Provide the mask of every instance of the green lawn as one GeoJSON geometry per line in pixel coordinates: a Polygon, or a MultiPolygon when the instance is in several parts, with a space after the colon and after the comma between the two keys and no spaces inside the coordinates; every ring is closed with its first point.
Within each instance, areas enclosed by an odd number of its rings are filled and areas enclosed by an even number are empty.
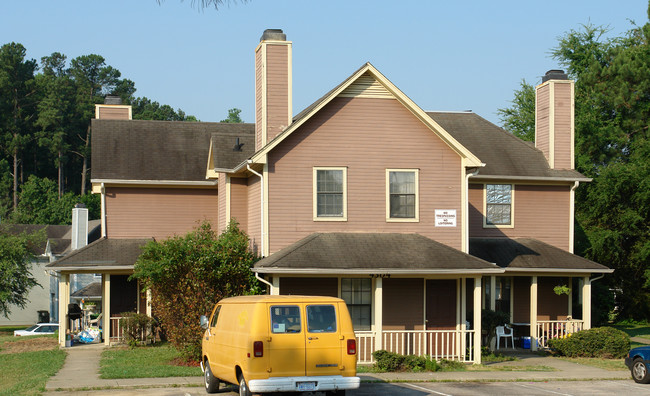
{"type": "Polygon", "coordinates": [[[169,363],[180,357],[180,353],[170,345],[166,344],[157,344],[153,346],[138,347],[131,349],[124,347],[109,348],[103,351],[100,363],[100,376],[105,379],[126,378],[150,378],[165,377],[188,376],[201,376],[202,374],[200,367],[196,367],[176,366],[169,363]]]}
{"type": "Polygon", "coordinates": [[[66,353],[55,345],[48,350],[29,351],[29,344],[35,343],[44,338],[54,338],[54,336],[14,337],[13,330],[25,328],[26,327],[0,327],[0,374],[0,395],[38,395],[44,392],[47,379],[57,373],[64,363],[66,353]],[[14,353],[8,344],[17,342],[25,343],[23,350],[14,353]]]}

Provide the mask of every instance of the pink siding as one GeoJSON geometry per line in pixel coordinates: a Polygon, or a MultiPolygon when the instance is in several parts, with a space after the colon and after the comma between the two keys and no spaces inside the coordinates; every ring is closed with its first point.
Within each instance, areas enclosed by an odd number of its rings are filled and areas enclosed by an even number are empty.
{"type": "Polygon", "coordinates": [[[290,111],[288,107],[290,94],[289,89],[289,45],[263,44],[256,54],[256,126],[256,149],[262,148],[263,142],[262,136],[266,134],[266,142],[270,141],[287,127],[290,122],[290,111]],[[266,121],[267,130],[261,130],[262,121],[266,121]],[[262,48],[266,49],[266,56],[262,56],[262,48]],[[266,99],[266,108],[262,107],[266,99]],[[266,73],[266,81],[263,77],[264,72],[266,73]],[[264,87],[266,91],[264,96],[264,87]]]}
{"type": "Polygon", "coordinates": [[[247,232],[248,224],[248,198],[247,187],[248,179],[244,178],[230,178],[231,199],[230,197],[231,212],[230,214],[239,224],[241,229],[247,232]]]}
{"type": "Polygon", "coordinates": [[[483,228],[483,184],[470,184],[469,196],[470,204],[469,220],[470,224],[470,237],[506,237],[510,238],[523,237],[535,238],[549,244],[568,251],[569,245],[570,207],[570,186],[515,185],[514,198],[514,228],[483,228]]]}
{"type": "Polygon", "coordinates": [[[288,104],[289,98],[288,51],[289,47],[286,45],[267,45],[267,52],[267,142],[270,141],[287,127],[289,123],[289,113],[288,104]]]}
{"type": "Polygon", "coordinates": [[[248,180],[247,196],[248,198],[247,216],[248,222],[247,231],[253,251],[262,256],[261,245],[261,224],[260,193],[260,179],[256,176],[252,176],[246,180],[248,180]]]}
{"type": "Polygon", "coordinates": [[[571,107],[572,109],[571,97],[572,85],[567,83],[555,84],[555,119],[554,126],[555,130],[554,153],[554,164],[553,168],[558,169],[571,169],[572,150],[573,142],[571,138],[571,131],[573,122],[571,116],[571,107]]]}
{"type": "Polygon", "coordinates": [[[220,233],[224,231],[228,224],[227,213],[227,203],[226,174],[224,173],[218,173],[218,190],[220,193],[218,197],[218,220],[219,228],[216,228],[220,233]]]}
{"type": "Polygon", "coordinates": [[[112,238],[150,238],[163,239],[175,234],[182,235],[192,230],[203,220],[210,220],[214,228],[218,230],[217,209],[217,189],[155,188],[140,188],[108,187],[106,195],[107,225],[107,237],[112,238]]]}
{"type": "Polygon", "coordinates": [[[99,107],[99,111],[98,118],[101,119],[110,119],[125,120],[129,120],[129,112],[128,108],[117,108],[103,107],[99,107]]]}
{"type": "Polygon", "coordinates": [[[547,84],[541,87],[537,90],[536,103],[536,116],[537,120],[536,131],[536,139],[535,144],[538,149],[541,150],[548,161],[550,157],[549,148],[549,138],[550,128],[549,124],[550,116],[550,85],[547,84]]]}
{"type": "Polygon", "coordinates": [[[262,100],[263,84],[264,82],[262,76],[263,71],[262,56],[261,46],[255,54],[255,103],[256,131],[255,148],[257,152],[262,146],[262,118],[263,112],[262,106],[263,102],[262,100]]]}
{"type": "Polygon", "coordinates": [[[336,98],[273,150],[269,155],[270,247],[272,253],[314,232],[380,232],[419,233],[458,249],[461,247],[461,185],[463,181],[460,156],[453,151],[396,100],[365,98],[336,98]],[[314,166],[336,166],[347,167],[348,207],[348,221],[342,222],[313,221],[313,170],[314,166]],[[386,222],[386,168],[419,168],[419,223],[386,222]],[[456,228],[434,228],[434,209],[456,209],[458,218],[456,228]]]}

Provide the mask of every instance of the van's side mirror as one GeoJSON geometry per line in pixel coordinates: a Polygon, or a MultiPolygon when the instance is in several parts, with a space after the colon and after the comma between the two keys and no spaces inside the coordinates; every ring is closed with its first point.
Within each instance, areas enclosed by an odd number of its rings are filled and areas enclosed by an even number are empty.
{"type": "Polygon", "coordinates": [[[208,319],[205,315],[201,315],[200,320],[200,324],[203,329],[208,329],[208,319]]]}

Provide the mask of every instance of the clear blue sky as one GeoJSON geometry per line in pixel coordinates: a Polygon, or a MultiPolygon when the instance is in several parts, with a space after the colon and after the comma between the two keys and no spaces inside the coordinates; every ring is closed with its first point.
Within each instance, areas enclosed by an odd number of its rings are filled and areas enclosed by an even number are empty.
{"type": "Polygon", "coordinates": [[[31,0],[27,1],[5,1],[0,9],[0,43],[18,42],[27,47],[28,57],[38,59],[57,51],[71,58],[92,53],[104,56],[107,63],[135,82],[138,96],[144,96],[194,115],[203,121],[218,121],[226,117],[228,108],[238,107],[243,110],[242,117],[247,122],[254,121],[254,50],[265,28],[281,28],[293,44],[294,115],[346,78],[366,61],[370,62],[424,110],[471,110],[498,124],[496,109],[508,106],[521,80],[536,84],[547,70],[560,67],[549,55],[559,36],[586,23],[610,26],[612,36],[630,30],[632,20],[641,25],[647,21],[647,0],[443,1],[264,0],[236,1],[219,9],[197,10],[190,0],[166,0],[160,5],[154,0],[31,0]]]}

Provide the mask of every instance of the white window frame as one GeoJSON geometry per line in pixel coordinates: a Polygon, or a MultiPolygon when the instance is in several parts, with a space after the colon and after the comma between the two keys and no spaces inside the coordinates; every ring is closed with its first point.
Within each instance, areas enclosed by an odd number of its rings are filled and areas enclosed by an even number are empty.
{"type": "Polygon", "coordinates": [[[347,167],[313,167],[313,221],[347,221],[347,167]],[[342,216],[318,216],[318,200],[317,196],[318,194],[317,177],[318,171],[322,171],[335,170],[342,171],[342,216]]]}
{"type": "Polygon", "coordinates": [[[515,184],[509,183],[503,183],[496,182],[492,183],[483,183],[483,228],[514,228],[515,208],[515,184]],[[510,224],[487,224],[487,208],[488,204],[487,199],[487,185],[510,185],[511,189],[510,210],[510,224]]]}
{"type": "Polygon", "coordinates": [[[419,222],[419,169],[386,169],[386,222],[419,222]],[[390,173],[392,172],[414,173],[415,177],[415,218],[394,218],[390,216],[390,173]]]}

